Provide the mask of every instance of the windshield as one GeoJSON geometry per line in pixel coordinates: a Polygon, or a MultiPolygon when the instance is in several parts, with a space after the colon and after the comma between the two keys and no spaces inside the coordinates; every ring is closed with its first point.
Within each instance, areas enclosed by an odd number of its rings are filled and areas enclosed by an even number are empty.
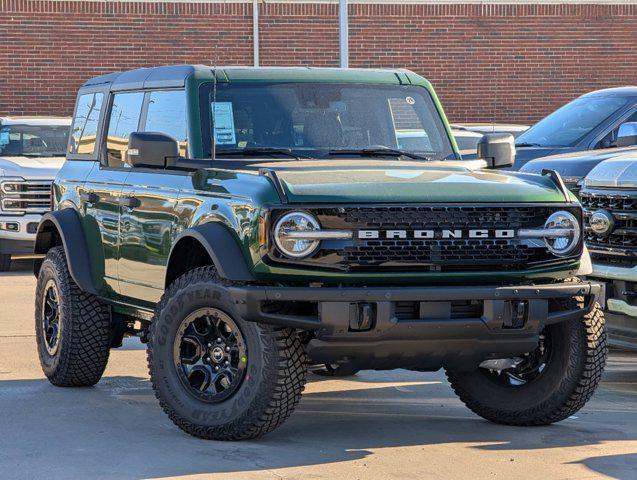
{"type": "Polygon", "coordinates": [[[567,104],[543,119],[517,138],[516,145],[521,146],[568,147],[576,145],[581,139],[614,113],[627,104],[628,99],[620,97],[595,97],[581,97],[567,104]]]}
{"type": "Polygon", "coordinates": [[[64,157],[69,133],[69,126],[47,125],[6,125],[0,127],[0,156],[36,156],[41,157],[60,156],[64,157]]]}
{"type": "Polygon", "coordinates": [[[202,107],[208,114],[202,116],[202,132],[210,155],[214,138],[216,157],[234,159],[268,149],[268,157],[328,158],[334,159],[340,156],[383,156],[383,149],[389,156],[398,154],[388,149],[398,150],[425,158],[440,160],[455,156],[442,120],[429,93],[423,87],[320,83],[218,83],[216,90],[210,84],[202,93],[202,107]]]}

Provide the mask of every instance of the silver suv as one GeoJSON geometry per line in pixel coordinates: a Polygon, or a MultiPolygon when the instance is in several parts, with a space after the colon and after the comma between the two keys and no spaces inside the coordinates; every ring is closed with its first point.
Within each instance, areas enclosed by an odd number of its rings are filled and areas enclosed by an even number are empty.
{"type": "Polygon", "coordinates": [[[35,236],[41,215],[50,210],[50,194],[52,181],[64,162],[70,124],[70,118],[40,117],[0,117],[0,271],[9,270],[12,255],[29,254],[33,252],[35,236]]]}
{"type": "Polygon", "coordinates": [[[593,272],[591,277],[606,282],[606,315],[611,344],[621,347],[637,349],[637,153],[634,152],[607,160],[599,164],[587,175],[581,194],[581,202],[585,208],[586,224],[586,240],[593,262],[593,272]]]}

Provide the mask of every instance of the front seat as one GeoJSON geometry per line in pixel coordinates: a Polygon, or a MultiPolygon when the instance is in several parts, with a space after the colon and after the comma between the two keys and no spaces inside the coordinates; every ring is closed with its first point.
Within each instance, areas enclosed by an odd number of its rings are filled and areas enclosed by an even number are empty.
{"type": "Polygon", "coordinates": [[[303,129],[303,133],[305,146],[317,148],[338,148],[344,146],[344,140],[342,124],[338,112],[330,111],[324,111],[309,114],[306,118],[303,129]]]}

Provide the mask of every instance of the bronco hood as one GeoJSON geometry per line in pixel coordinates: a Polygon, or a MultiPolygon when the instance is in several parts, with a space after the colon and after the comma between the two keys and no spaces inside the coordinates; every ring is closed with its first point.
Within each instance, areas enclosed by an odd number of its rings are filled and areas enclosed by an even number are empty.
{"type": "Polygon", "coordinates": [[[0,156],[0,176],[17,177],[22,177],[26,179],[54,179],[65,160],[65,157],[46,157],[0,156]]]}
{"type": "Polygon", "coordinates": [[[398,162],[386,161],[356,161],[340,164],[334,161],[289,163],[282,165],[273,163],[267,166],[276,172],[276,176],[290,203],[359,203],[460,202],[464,203],[479,202],[564,202],[566,198],[550,178],[535,175],[487,170],[472,170],[463,166],[461,162],[398,162]]]}

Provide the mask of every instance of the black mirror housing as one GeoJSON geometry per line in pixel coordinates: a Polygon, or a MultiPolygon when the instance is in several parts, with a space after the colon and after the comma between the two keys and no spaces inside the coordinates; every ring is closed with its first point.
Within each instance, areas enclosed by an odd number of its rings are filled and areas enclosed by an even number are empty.
{"type": "Polygon", "coordinates": [[[130,134],[128,145],[128,149],[126,157],[126,163],[131,167],[165,168],[174,164],[179,157],[179,147],[177,141],[172,137],[163,133],[155,132],[134,132],[130,134]]]}
{"type": "Polygon", "coordinates": [[[515,141],[513,135],[509,133],[490,133],[485,135],[480,140],[477,147],[477,156],[487,162],[488,168],[500,168],[513,166],[515,159],[516,152],[515,147],[515,141]]]}

